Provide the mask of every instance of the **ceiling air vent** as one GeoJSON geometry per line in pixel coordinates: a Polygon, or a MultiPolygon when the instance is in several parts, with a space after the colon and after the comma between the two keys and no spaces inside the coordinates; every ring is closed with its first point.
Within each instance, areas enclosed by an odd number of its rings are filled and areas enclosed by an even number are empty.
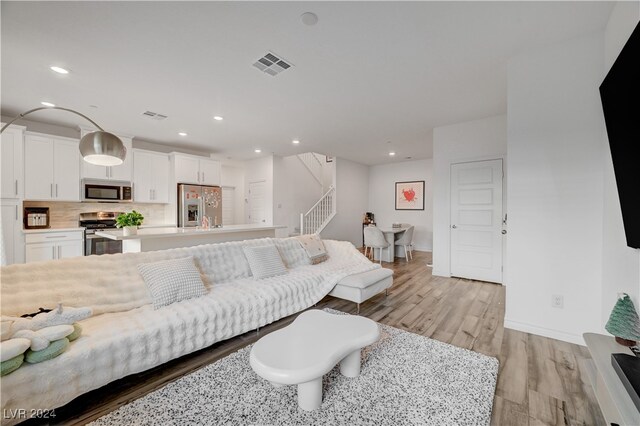
{"type": "Polygon", "coordinates": [[[149,111],[146,111],[142,114],[145,116],[152,119],[157,120],[163,120],[167,118],[167,116],[165,115],[149,111]]]}
{"type": "Polygon", "coordinates": [[[265,73],[274,76],[292,67],[293,65],[282,58],[276,55],[271,52],[270,52],[260,58],[252,65],[265,73]]]}

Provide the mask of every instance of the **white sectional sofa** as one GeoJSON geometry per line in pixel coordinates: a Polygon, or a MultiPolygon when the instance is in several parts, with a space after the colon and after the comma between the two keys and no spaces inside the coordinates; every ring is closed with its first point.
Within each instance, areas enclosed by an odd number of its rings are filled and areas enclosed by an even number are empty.
{"type": "MultiPolygon", "coordinates": [[[[358,303],[391,285],[389,272],[380,273],[380,266],[371,262],[347,242],[324,241],[330,259],[317,265],[311,265],[305,252],[295,238],[271,239],[267,238],[151,252],[85,257],[2,267],[1,299],[2,315],[16,316],[37,311],[39,307],[51,308],[61,301],[65,306],[93,308],[93,316],[81,322],[83,333],[60,357],[34,365],[27,364],[1,379],[2,409],[49,409],[61,406],[82,394],[128,375],[140,372],[221,341],[265,325],[314,305],[333,290],[345,277],[360,276],[346,281],[344,298],[358,303]],[[154,310],[147,288],[137,269],[138,264],[177,258],[193,256],[207,290],[204,296],[179,302],[154,310]],[[255,245],[276,244],[288,270],[288,274],[262,280],[254,280],[242,247],[255,245]]],[[[3,418],[3,424],[11,424],[12,420],[3,418]]]]}

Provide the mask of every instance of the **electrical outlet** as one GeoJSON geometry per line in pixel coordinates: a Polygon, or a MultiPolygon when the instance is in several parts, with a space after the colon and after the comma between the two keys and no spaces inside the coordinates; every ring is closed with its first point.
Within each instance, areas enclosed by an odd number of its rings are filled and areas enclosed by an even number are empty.
{"type": "Polygon", "coordinates": [[[558,308],[562,309],[563,307],[564,299],[562,295],[552,295],[551,307],[558,308]]]}

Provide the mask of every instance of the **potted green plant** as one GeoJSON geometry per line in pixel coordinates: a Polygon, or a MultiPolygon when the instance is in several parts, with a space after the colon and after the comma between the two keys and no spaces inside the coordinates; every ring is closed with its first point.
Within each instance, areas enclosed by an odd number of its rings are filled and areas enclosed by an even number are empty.
{"type": "Polygon", "coordinates": [[[144,219],[143,215],[133,209],[130,213],[123,213],[119,215],[116,219],[116,227],[123,229],[123,235],[125,236],[136,235],[138,227],[142,224],[144,219]]]}

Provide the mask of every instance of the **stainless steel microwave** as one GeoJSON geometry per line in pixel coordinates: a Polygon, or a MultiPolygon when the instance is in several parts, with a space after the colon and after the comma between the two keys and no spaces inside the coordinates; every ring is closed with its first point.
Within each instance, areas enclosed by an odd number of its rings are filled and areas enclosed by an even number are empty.
{"type": "Polygon", "coordinates": [[[124,181],[117,181],[97,180],[83,179],[81,186],[82,201],[87,202],[131,202],[133,193],[131,183],[124,181]]]}

